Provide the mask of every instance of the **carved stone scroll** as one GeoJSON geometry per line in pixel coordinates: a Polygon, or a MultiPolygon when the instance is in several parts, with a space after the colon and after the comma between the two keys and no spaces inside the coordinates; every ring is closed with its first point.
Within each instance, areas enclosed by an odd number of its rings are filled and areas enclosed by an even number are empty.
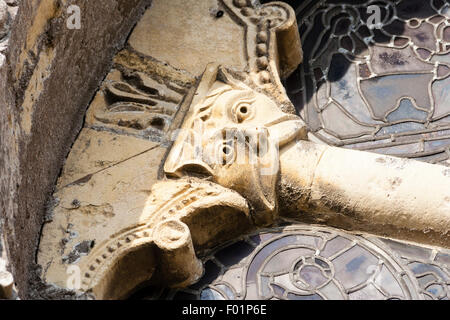
{"type": "MultiPolygon", "coordinates": [[[[85,125],[68,158],[54,195],[54,202],[42,233],[38,261],[42,268],[42,281],[63,288],[74,288],[68,270],[79,268],[82,279],[80,291],[98,299],[124,298],[143,282],[173,286],[184,286],[195,282],[201,274],[202,268],[196,256],[201,252],[252,229],[255,224],[269,225],[276,217],[278,200],[275,191],[278,168],[271,166],[277,162],[277,143],[286,144],[293,136],[306,135],[301,121],[297,118],[288,126],[275,130],[278,122],[292,118],[280,110],[294,111],[280,81],[280,76],[287,76],[301,61],[301,49],[294,10],[282,2],[259,6],[246,1],[219,0],[216,4],[228,17],[217,23],[243,37],[233,40],[244,48],[231,52],[243,54],[243,69],[229,71],[214,65],[198,80],[189,71],[178,69],[168,63],[154,58],[135,42],[146,38],[145,32],[130,37],[127,47],[116,55],[113,66],[93,100],[87,112],[85,125]],[[205,125],[219,128],[222,122],[235,129],[236,137],[267,137],[266,130],[255,130],[252,124],[259,123],[267,117],[268,122],[263,122],[272,130],[270,143],[253,144],[243,143],[234,146],[248,151],[268,147],[266,154],[244,169],[250,176],[241,175],[243,169],[235,165],[209,166],[212,162],[205,158],[201,164],[207,164],[214,174],[182,177],[184,169],[190,173],[189,165],[180,168],[172,153],[185,148],[178,142],[184,134],[180,127],[186,118],[203,121],[205,125]],[[218,120],[213,114],[208,121],[208,110],[198,110],[198,114],[190,114],[201,101],[214,111],[219,100],[221,111],[233,113],[218,120]],[[166,166],[169,177],[164,176],[163,166],[171,144],[177,138],[166,166]],[[261,174],[258,168],[267,164],[268,174],[261,174]],[[238,103],[232,111],[228,109],[230,103],[238,103]],[[236,173],[231,179],[228,173],[231,168],[236,173]],[[217,89],[217,94],[211,94],[210,89],[217,89]],[[278,114],[280,119],[268,119],[278,114]],[[243,98],[247,105],[240,105],[243,98]]],[[[222,151],[231,152],[233,147],[222,141],[222,151]]],[[[215,18],[205,16],[200,25],[215,18]]],[[[188,33],[186,42],[198,44],[194,41],[188,33]]]]}
{"type": "Polygon", "coordinates": [[[251,227],[247,202],[237,193],[214,184],[194,179],[166,181],[154,185],[145,210],[140,218],[141,223],[127,226],[107,241],[98,245],[80,265],[83,271],[82,290],[93,294],[96,299],[115,299],[125,297],[141,283],[150,281],[175,287],[194,283],[202,274],[202,266],[195,254],[194,249],[207,248],[245,232],[251,227]]]}
{"type": "MultiPolygon", "coordinates": [[[[116,68],[108,77],[102,87],[101,91],[94,102],[93,108],[89,110],[87,118],[89,126],[97,130],[107,130],[123,134],[146,138],[159,142],[167,133],[173,118],[184,96],[189,88],[188,82],[179,84],[173,81],[170,76],[162,77],[155,74],[149,75],[145,70],[144,66],[132,68],[116,63],[116,68]]],[[[120,57],[126,54],[129,60],[133,57],[133,52],[123,52],[120,57]]]]}
{"type": "Polygon", "coordinates": [[[280,77],[284,78],[290,75],[297,67],[302,60],[302,53],[299,41],[300,39],[294,10],[289,6],[282,2],[273,2],[260,6],[255,7],[248,0],[222,0],[223,4],[231,11],[240,22],[246,25],[247,33],[247,50],[250,68],[250,73],[257,84],[263,85],[271,82],[278,83],[280,77]]]}

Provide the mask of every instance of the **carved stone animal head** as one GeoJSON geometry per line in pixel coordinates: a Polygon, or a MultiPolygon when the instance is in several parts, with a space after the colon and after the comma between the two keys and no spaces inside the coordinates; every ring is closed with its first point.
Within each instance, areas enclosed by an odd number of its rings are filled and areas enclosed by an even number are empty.
{"type": "Polygon", "coordinates": [[[175,141],[164,166],[165,173],[170,176],[179,176],[197,174],[208,176],[215,182],[225,187],[235,190],[248,199],[253,209],[255,223],[264,225],[273,221],[277,205],[275,190],[279,167],[279,149],[296,138],[303,130],[303,123],[297,116],[283,113],[275,102],[264,93],[258,92],[230,75],[225,69],[210,65],[205,72],[199,85],[181,128],[177,133],[175,141]]]}

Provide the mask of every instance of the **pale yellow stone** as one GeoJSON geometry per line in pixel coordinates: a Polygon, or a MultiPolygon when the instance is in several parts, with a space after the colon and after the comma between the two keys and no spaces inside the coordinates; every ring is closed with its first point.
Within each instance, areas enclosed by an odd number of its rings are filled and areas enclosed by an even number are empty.
{"type": "Polygon", "coordinates": [[[70,154],[66,161],[62,174],[58,181],[57,189],[60,189],[78,180],[115,166],[145,152],[157,147],[158,143],[153,142],[130,136],[120,135],[106,131],[100,131],[84,128],[80,134],[72,149],[70,154]]]}
{"type": "MultiPolygon", "coordinates": [[[[67,276],[66,272],[69,264],[63,262],[63,257],[68,257],[77,245],[84,241],[95,241],[94,247],[109,239],[110,235],[117,233],[125,226],[138,224],[149,196],[152,185],[156,182],[158,168],[166,149],[160,147],[156,148],[94,174],[87,181],[61,188],[53,196],[58,199],[58,203],[54,210],[53,221],[44,226],[38,258],[38,263],[47,268],[43,276],[48,281],[62,287],[66,287],[67,276]]],[[[135,138],[121,137],[124,148],[128,142],[131,147],[136,142],[135,138]]]]}
{"type": "Polygon", "coordinates": [[[208,63],[219,61],[223,64],[243,71],[247,64],[244,48],[245,33],[244,27],[235,23],[227,12],[219,18],[209,12],[215,9],[223,9],[218,7],[218,1],[214,0],[154,0],[152,4],[134,30],[130,38],[129,43],[133,48],[141,53],[167,63],[176,68],[185,70],[197,76],[201,74],[208,63]]]}
{"type": "Polygon", "coordinates": [[[123,132],[123,121],[101,121],[98,110],[102,116],[111,111],[103,90],[99,91],[88,111],[86,124],[67,161],[54,198],[53,220],[44,226],[38,257],[45,282],[69,289],[68,267],[79,266],[82,291],[91,291],[97,299],[122,298],[143,281],[151,280],[165,286],[187,286],[201,277],[202,266],[194,250],[207,249],[248,231],[255,226],[270,225],[279,216],[281,204],[298,221],[306,214],[317,218],[312,221],[331,224],[337,222],[350,229],[382,233],[385,226],[388,236],[409,237],[408,231],[424,234],[432,232],[429,242],[448,246],[450,225],[450,171],[444,167],[361,152],[329,147],[305,141],[307,134],[303,121],[297,116],[283,112],[288,100],[279,77],[291,73],[302,60],[294,11],[283,3],[272,4],[279,18],[272,21],[276,25],[263,31],[258,24],[273,19],[266,6],[254,8],[246,1],[220,0],[229,9],[222,18],[214,17],[217,1],[171,0],[155,0],[132,34],[128,49],[121,52],[116,61],[124,67],[143,73],[147,80],[137,84],[113,69],[103,85],[117,81],[116,103],[133,103],[136,109],[115,111],[114,120],[137,116],[167,102],[168,98],[153,104],[146,94],[139,95],[145,85],[164,78],[155,86],[161,89],[166,85],[181,96],[194,81],[186,74],[203,75],[196,88],[189,91],[180,105],[166,113],[173,120],[171,130],[181,129],[166,159],[166,148],[139,136],[139,128],[131,125],[123,132]],[[236,15],[234,21],[228,15],[231,10],[236,15]],[[166,69],[158,60],[170,64],[166,69]]]}
{"type": "MultiPolygon", "coordinates": [[[[162,168],[173,131],[178,129],[188,111],[183,129],[189,129],[190,121],[199,118],[191,112],[204,102],[203,98],[210,93],[213,115],[207,125],[210,131],[239,123],[238,129],[259,135],[258,126],[269,126],[272,143],[284,145],[296,137],[305,136],[303,122],[297,117],[283,113],[280,109],[288,109],[290,104],[278,76],[287,75],[302,61],[294,10],[282,2],[255,8],[248,2],[237,5],[235,1],[154,0],[132,34],[127,47],[116,55],[114,67],[106,78],[87,111],[85,126],[76,141],[66,162],[54,194],[55,206],[51,208],[52,218],[43,228],[38,257],[44,281],[62,288],[72,288],[91,293],[98,299],[122,298],[141,283],[150,280],[170,287],[185,286],[195,282],[202,275],[202,266],[194,250],[204,250],[236,237],[252,229],[254,224],[267,224],[274,220],[277,210],[275,185],[277,178],[277,151],[274,145],[257,165],[217,169],[208,180],[191,176],[189,164],[182,169],[188,159],[174,155],[184,134],[180,134],[166,166],[166,174],[189,174],[176,180],[165,176],[162,168]],[[209,66],[198,88],[194,84],[210,62],[219,62],[227,67],[209,66]],[[269,175],[260,175],[258,165],[268,165],[269,175]],[[223,91],[215,104],[213,90],[223,91]],[[163,147],[150,139],[164,142],[163,147]],[[233,78],[237,71],[241,80],[233,78]],[[163,120],[160,125],[152,120],[163,120]],[[223,15],[215,15],[222,9],[223,15]]],[[[205,139],[205,149],[215,148],[214,141],[205,139]]]]}
{"type": "Polygon", "coordinates": [[[254,222],[258,224],[270,224],[278,214],[277,198],[283,202],[293,217],[300,219],[307,213],[312,216],[321,217],[322,221],[355,230],[362,230],[412,240],[419,236],[431,244],[448,246],[450,237],[450,171],[444,167],[406,159],[383,156],[377,154],[330,147],[300,140],[305,138],[302,123],[299,117],[281,112],[274,101],[250,88],[232,76],[223,68],[210,64],[204,74],[191,105],[184,118],[182,129],[165,162],[164,169],[167,175],[180,177],[201,173],[220,185],[236,191],[247,199],[252,205],[254,222]]]}

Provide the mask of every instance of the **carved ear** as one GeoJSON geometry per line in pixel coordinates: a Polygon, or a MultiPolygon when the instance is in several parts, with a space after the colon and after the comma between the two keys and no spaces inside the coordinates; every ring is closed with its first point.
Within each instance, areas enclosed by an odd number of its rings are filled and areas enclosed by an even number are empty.
{"type": "MultiPolygon", "coordinates": [[[[183,176],[186,172],[195,173],[204,176],[212,176],[213,172],[211,167],[202,160],[201,153],[197,155],[198,147],[195,140],[194,133],[186,129],[181,129],[176,137],[176,140],[171,149],[164,165],[164,170],[167,175],[179,177],[183,176]]],[[[202,142],[196,142],[200,144],[202,142]]]]}
{"type": "MultiPolygon", "coordinates": [[[[195,106],[200,104],[212,94],[213,88],[217,81],[219,81],[228,85],[232,88],[241,90],[244,89],[250,89],[244,84],[245,76],[240,76],[237,72],[233,73],[228,70],[224,67],[218,64],[214,63],[209,63],[206,68],[195,90],[194,96],[189,106],[195,106]]],[[[185,119],[192,113],[193,109],[189,108],[188,110],[184,110],[187,112],[185,119]]]]}

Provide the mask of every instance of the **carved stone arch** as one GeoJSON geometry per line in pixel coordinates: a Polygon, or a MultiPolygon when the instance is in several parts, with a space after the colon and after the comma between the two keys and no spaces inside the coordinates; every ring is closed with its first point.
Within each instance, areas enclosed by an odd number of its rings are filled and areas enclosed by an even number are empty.
{"type": "Polygon", "coordinates": [[[198,280],[203,271],[202,263],[196,258],[196,251],[206,249],[237,236],[250,229],[252,225],[247,201],[238,193],[207,181],[191,179],[161,181],[153,186],[146,210],[143,214],[141,224],[128,227],[111,236],[110,240],[98,245],[80,265],[82,276],[82,291],[90,293],[97,299],[123,299],[142,283],[161,283],[173,287],[187,286],[198,280]]]}
{"type": "Polygon", "coordinates": [[[281,1],[276,1],[262,5],[255,5],[252,1],[244,0],[220,0],[223,4],[239,23],[245,26],[246,32],[246,37],[245,41],[249,72],[250,77],[255,85],[278,100],[281,109],[286,112],[291,113],[295,113],[294,107],[289,99],[280,80],[289,76],[303,60],[303,55],[295,12],[292,7],[281,1]]]}

